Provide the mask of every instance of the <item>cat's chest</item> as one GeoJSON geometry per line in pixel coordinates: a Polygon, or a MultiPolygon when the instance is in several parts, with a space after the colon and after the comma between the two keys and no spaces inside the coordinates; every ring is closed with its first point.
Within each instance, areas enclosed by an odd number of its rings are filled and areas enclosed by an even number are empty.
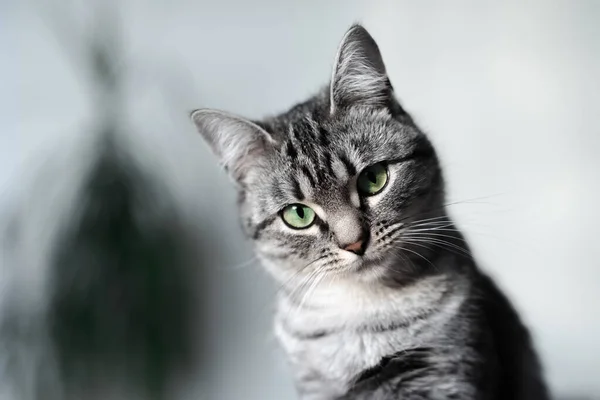
{"type": "Polygon", "coordinates": [[[294,371],[296,384],[304,399],[333,399],[347,392],[358,376],[365,371],[377,365],[384,357],[415,346],[419,336],[410,328],[395,329],[391,331],[379,332],[352,332],[348,331],[312,336],[299,336],[292,334],[280,324],[276,324],[276,330],[277,336],[286,353],[294,371]]]}
{"type": "Polygon", "coordinates": [[[374,301],[356,296],[336,299],[330,292],[326,302],[315,303],[299,311],[284,301],[279,303],[279,311],[275,321],[275,332],[294,369],[296,382],[303,399],[333,399],[347,392],[358,376],[379,363],[384,357],[424,345],[433,345],[438,339],[464,299],[465,290],[450,290],[438,281],[436,290],[425,293],[424,281],[418,291],[393,293],[374,301]]]}
{"type": "Polygon", "coordinates": [[[368,332],[362,333],[345,331],[332,333],[325,333],[317,332],[313,335],[299,336],[291,333],[280,325],[276,323],[276,333],[279,340],[293,365],[308,369],[330,380],[349,381],[364,370],[376,365],[383,357],[413,344],[415,336],[406,329],[398,329],[393,331],[374,333],[368,332]]]}

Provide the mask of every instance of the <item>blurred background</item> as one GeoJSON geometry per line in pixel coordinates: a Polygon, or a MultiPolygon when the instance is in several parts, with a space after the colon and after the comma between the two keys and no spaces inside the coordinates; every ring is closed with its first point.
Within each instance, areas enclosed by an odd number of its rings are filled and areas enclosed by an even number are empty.
{"type": "MultiPolygon", "coordinates": [[[[310,95],[327,82],[339,41],[352,22],[362,22],[379,44],[398,97],[435,143],[445,168],[451,212],[468,237],[481,264],[511,297],[532,331],[544,362],[549,383],[557,398],[600,399],[600,246],[596,243],[600,212],[600,121],[600,1],[379,1],[111,0],[1,0],[0,7],[0,216],[4,224],[0,270],[0,317],[6,321],[1,351],[14,351],[23,371],[33,369],[27,359],[61,359],[62,355],[41,356],[48,341],[62,343],[44,325],[68,320],[76,311],[64,309],[59,288],[78,266],[103,262],[101,257],[78,255],[89,243],[108,243],[95,236],[102,221],[127,219],[145,247],[160,250],[171,239],[185,244],[186,260],[175,260],[157,250],[158,267],[182,266],[175,283],[148,289],[148,298],[172,299],[174,294],[193,313],[174,317],[169,308],[162,309],[168,327],[162,337],[190,346],[176,349],[153,343],[164,369],[140,372],[149,382],[168,375],[161,396],[140,398],[247,400],[296,398],[288,369],[270,330],[274,286],[261,270],[238,226],[234,188],[188,120],[188,111],[202,107],[221,108],[253,119],[282,111],[310,95]],[[107,163],[124,172],[102,177],[103,153],[114,145],[120,155],[107,163]],[[178,352],[193,352],[199,360],[183,368],[178,352]],[[192,338],[182,334],[193,329],[180,324],[190,319],[198,322],[192,338]],[[145,177],[138,192],[127,191],[140,174],[145,177]],[[165,372],[174,364],[186,371],[174,378],[165,372]],[[135,214],[143,206],[154,219],[135,214]],[[107,203],[118,211],[102,216],[107,203]],[[147,227],[154,233],[149,239],[142,231],[147,227]],[[93,198],[107,200],[95,207],[93,198]]],[[[137,337],[120,340],[121,333],[76,327],[77,332],[88,329],[82,345],[93,365],[105,365],[93,354],[105,352],[103,338],[116,337],[110,351],[130,350],[137,337]]],[[[16,371],[11,357],[0,358],[0,400],[51,398],[33,390],[21,395],[9,388],[9,376],[16,371]]],[[[114,309],[95,310],[105,320],[130,329],[117,301],[114,309]]],[[[45,373],[18,373],[21,387],[44,387],[45,373]]],[[[94,304],[86,294],[70,293],[66,301],[94,304]]],[[[135,317],[139,308],[149,312],[162,305],[140,304],[126,308],[135,317]]],[[[111,290],[109,278],[94,294],[100,299],[111,290]]],[[[148,328],[163,321],[149,317],[140,324],[148,328]]],[[[142,265],[144,250],[130,257],[142,265]]],[[[115,270],[113,280],[132,273],[115,270]]],[[[91,276],[88,283],[105,279],[91,276]]]]}

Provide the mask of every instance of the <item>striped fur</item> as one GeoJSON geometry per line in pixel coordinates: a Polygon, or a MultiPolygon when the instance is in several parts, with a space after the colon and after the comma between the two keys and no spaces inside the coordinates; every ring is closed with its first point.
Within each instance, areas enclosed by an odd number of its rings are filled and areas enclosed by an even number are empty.
{"type": "MultiPolygon", "coordinates": [[[[378,47],[364,28],[355,25],[345,36],[338,53],[330,86],[309,100],[280,115],[255,123],[248,121],[232,131],[229,116],[207,124],[196,118],[197,127],[210,143],[227,134],[229,143],[251,144],[250,149],[268,142],[251,162],[233,167],[245,173],[234,176],[240,184],[240,210],[246,232],[254,241],[259,257],[281,286],[275,331],[292,364],[299,394],[303,400],[356,399],[547,399],[539,365],[528,334],[508,301],[485,275],[478,270],[465,241],[444,210],[444,183],[434,148],[394,97],[378,47]],[[389,182],[377,196],[361,196],[356,189],[357,175],[368,166],[382,162],[388,166],[389,182]],[[305,230],[289,229],[278,215],[287,204],[302,203],[316,210],[317,223],[305,230]],[[369,241],[363,256],[341,249],[339,244],[359,238],[369,241]],[[268,138],[256,142],[257,125],[268,138]]],[[[216,154],[248,151],[237,146],[217,149],[216,154]]],[[[242,154],[225,154],[227,160],[243,159],[242,154]]]]}

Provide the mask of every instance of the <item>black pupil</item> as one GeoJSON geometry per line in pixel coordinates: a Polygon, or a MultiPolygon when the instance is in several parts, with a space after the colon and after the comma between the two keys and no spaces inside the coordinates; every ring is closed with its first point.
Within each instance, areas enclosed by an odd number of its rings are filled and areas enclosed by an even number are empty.
{"type": "Polygon", "coordinates": [[[296,207],[296,211],[298,216],[302,219],[304,219],[304,213],[305,215],[303,207],[296,207]]]}
{"type": "Polygon", "coordinates": [[[367,179],[373,183],[377,183],[377,176],[375,172],[371,170],[367,172],[367,179]]]}

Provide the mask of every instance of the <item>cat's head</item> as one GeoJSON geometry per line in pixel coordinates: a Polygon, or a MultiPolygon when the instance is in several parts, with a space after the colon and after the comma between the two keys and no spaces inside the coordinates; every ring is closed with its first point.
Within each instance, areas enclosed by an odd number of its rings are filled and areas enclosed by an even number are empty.
{"type": "Polygon", "coordinates": [[[340,277],[383,278],[393,274],[407,274],[410,270],[410,249],[402,237],[407,226],[442,214],[443,186],[439,165],[431,144],[396,100],[377,44],[363,27],[355,24],[345,35],[337,53],[330,85],[321,93],[281,115],[259,122],[252,122],[243,118],[216,110],[197,110],[191,114],[196,126],[238,185],[242,221],[247,234],[254,240],[258,254],[268,268],[279,280],[286,281],[294,277],[305,277],[317,274],[340,277]]]}

